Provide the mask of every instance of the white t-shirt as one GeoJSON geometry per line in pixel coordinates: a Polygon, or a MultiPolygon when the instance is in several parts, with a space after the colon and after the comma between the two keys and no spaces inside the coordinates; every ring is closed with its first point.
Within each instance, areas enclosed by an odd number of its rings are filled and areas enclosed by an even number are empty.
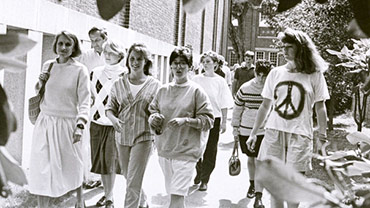
{"type": "Polygon", "coordinates": [[[215,118],[220,117],[222,116],[221,109],[233,107],[233,100],[230,89],[229,88],[224,78],[216,74],[212,77],[204,76],[204,74],[201,74],[199,75],[194,76],[192,80],[203,88],[208,96],[211,102],[213,110],[214,116],[215,118]]]}
{"type": "Polygon", "coordinates": [[[273,69],[269,74],[267,78],[261,95],[265,98],[272,100],[273,108],[265,126],[266,128],[275,129],[280,131],[302,135],[313,138],[313,122],[312,117],[314,104],[319,101],[323,101],[330,98],[326,82],[322,72],[316,72],[311,74],[297,73],[291,73],[284,65],[273,69]]]}
{"type": "Polygon", "coordinates": [[[148,79],[146,79],[142,84],[136,85],[132,84],[129,80],[130,89],[133,97],[135,98],[137,94],[143,86],[148,79]]]}

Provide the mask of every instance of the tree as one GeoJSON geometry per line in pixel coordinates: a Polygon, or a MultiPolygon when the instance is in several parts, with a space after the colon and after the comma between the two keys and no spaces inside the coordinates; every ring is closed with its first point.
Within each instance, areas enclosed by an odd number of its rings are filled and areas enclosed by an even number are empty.
{"type": "Polygon", "coordinates": [[[246,34],[245,33],[247,30],[246,25],[245,23],[248,17],[246,15],[248,11],[251,7],[252,5],[248,2],[242,2],[234,0],[232,0],[231,7],[231,18],[229,18],[229,20],[228,37],[232,44],[234,51],[237,55],[237,59],[241,62],[242,61],[244,52],[248,49],[246,47],[245,38],[246,34]]]}
{"type": "MultiPolygon", "coordinates": [[[[346,74],[349,70],[347,68],[335,65],[341,61],[336,57],[334,57],[327,53],[326,49],[340,50],[345,45],[350,45],[350,38],[346,29],[353,16],[350,6],[347,0],[330,0],[326,3],[320,4],[313,0],[302,0],[302,2],[293,8],[281,13],[272,12],[268,14],[269,17],[268,22],[272,27],[278,31],[282,31],[284,28],[288,27],[306,32],[311,37],[324,59],[331,63],[329,70],[325,74],[328,86],[331,96],[331,100],[328,104],[329,118],[330,119],[329,126],[332,127],[332,119],[334,114],[339,114],[350,108],[352,100],[351,97],[353,84],[351,76],[346,76],[346,74]]],[[[278,4],[277,0],[266,0],[261,4],[266,4],[266,6],[272,8],[271,11],[275,11],[278,4]]]]}

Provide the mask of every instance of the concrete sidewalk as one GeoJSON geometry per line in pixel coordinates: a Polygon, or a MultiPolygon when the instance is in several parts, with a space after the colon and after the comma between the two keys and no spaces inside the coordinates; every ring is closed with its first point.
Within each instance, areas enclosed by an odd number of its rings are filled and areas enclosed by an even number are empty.
{"type": "MultiPolygon", "coordinates": [[[[249,186],[249,180],[247,166],[247,156],[242,154],[239,150],[242,168],[241,173],[237,176],[230,176],[228,172],[228,161],[232,153],[233,143],[233,136],[229,118],[227,125],[227,131],[223,134],[220,135],[216,166],[211,176],[211,178],[208,184],[208,190],[204,192],[197,191],[197,186],[190,186],[189,195],[186,199],[186,204],[188,208],[198,207],[221,208],[252,208],[254,200],[246,198],[247,190],[249,186]]],[[[151,208],[163,208],[168,207],[169,201],[169,196],[165,193],[164,179],[158,160],[157,152],[154,152],[151,157],[145,174],[143,187],[148,197],[148,203],[151,208]]],[[[125,193],[125,179],[121,176],[117,176],[114,191],[114,201],[115,207],[121,208],[123,205],[125,193]]],[[[103,190],[101,186],[100,188],[85,191],[86,205],[89,207],[93,207],[103,194],[103,190]]],[[[269,204],[269,197],[268,193],[264,192],[263,200],[266,208],[270,207],[269,204]]],[[[231,110],[228,117],[231,118],[231,110]]]]}

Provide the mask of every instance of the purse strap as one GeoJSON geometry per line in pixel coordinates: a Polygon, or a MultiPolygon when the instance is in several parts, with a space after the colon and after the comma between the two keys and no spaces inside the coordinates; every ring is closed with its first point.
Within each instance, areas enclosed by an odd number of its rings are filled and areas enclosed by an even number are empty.
{"type": "MultiPolygon", "coordinates": [[[[46,83],[49,78],[46,80],[45,81],[39,91],[39,94],[42,95],[44,94],[45,88],[46,83]]],[[[50,72],[54,63],[55,62],[51,62],[49,65],[47,72],[49,75],[50,78],[50,72]]]]}
{"type": "Polygon", "coordinates": [[[239,142],[238,141],[234,141],[234,146],[232,155],[235,156],[239,157],[238,156],[238,149],[239,145],[238,144],[239,142]]]}

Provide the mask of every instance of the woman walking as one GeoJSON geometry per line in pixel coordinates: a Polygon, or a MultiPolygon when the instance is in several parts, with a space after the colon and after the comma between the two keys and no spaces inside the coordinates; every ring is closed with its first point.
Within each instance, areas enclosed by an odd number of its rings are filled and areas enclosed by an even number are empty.
{"type": "Polygon", "coordinates": [[[241,150],[248,156],[248,160],[247,164],[249,175],[250,185],[248,189],[247,196],[249,198],[255,197],[254,208],[264,208],[262,201],[262,188],[258,182],[254,180],[256,173],[256,160],[262,140],[264,136],[264,125],[261,125],[257,132],[257,140],[254,152],[249,151],[246,142],[247,142],[252,128],[256,118],[257,112],[263,100],[261,93],[267,76],[271,69],[271,64],[267,61],[259,60],[256,64],[254,71],[254,78],[251,80],[243,84],[238,91],[235,97],[235,104],[233,109],[233,113],[231,125],[233,126],[233,134],[236,141],[240,143],[241,150]]]}
{"type": "MultiPolygon", "coordinates": [[[[247,143],[248,149],[253,152],[256,148],[257,134],[258,130],[261,126],[272,106],[272,110],[267,120],[265,127],[265,135],[262,141],[259,154],[257,160],[264,160],[270,157],[275,157],[292,166],[302,173],[304,173],[311,168],[311,159],[313,151],[313,132],[312,109],[315,107],[318,123],[319,138],[326,138],[327,117],[325,105],[324,101],[329,98],[327,86],[323,73],[327,68],[327,63],[322,59],[309,36],[301,31],[287,29],[279,36],[283,44],[285,58],[288,64],[272,69],[266,80],[262,93],[263,101],[258,111],[254,125],[247,143]]],[[[283,207],[283,201],[271,196],[271,204],[273,208],[278,207],[283,207]]],[[[288,203],[288,208],[298,207],[298,204],[292,204],[288,203]]]]}
{"type": "Polygon", "coordinates": [[[215,167],[216,162],[217,150],[220,132],[223,133],[226,131],[226,127],[227,115],[228,108],[232,107],[233,103],[233,99],[225,79],[217,74],[216,74],[215,70],[219,67],[219,63],[218,54],[214,52],[210,51],[202,55],[200,60],[203,66],[205,72],[199,75],[195,76],[192,80],[198,84],[204,89],[210,100],[212,105],[214,117],[215,117],[213,127],[210,131],[205,151],[202,158],[198,161],[196,167],[197,173],[194,181],[195,185],[200,183],[199,191],[206,191],[208,187],[207,185],[209,181],[211,174],[215,167]]]}
{"type": "Polygon", "coordinates": [[[142,183],[144,174],[150,154],[152,150],[152,145],[153,137],[148,122],[149,115],[148,107],[160,86],[160,82],[151,76],[149,71],[152,67],[151,54],[145,45],[141,44],[133,44],[128,51],[128,56],[126,64],[128,68],[129,72],[115,82],[112,88],[106,111],[107,116],[111,121],[116,132],[116,139],[120,165],[122,172],[126,179],[126,193],[124,207],[127,208],[148,207],[145,194],[142,190],[142,183]]]}
{"type": "Polygon", "coordinates": [[[83,133],[85,125],[89,118],[90,102],[90,89],[88,71],[86,67],[73,59],[81,54],[79,41],[75,35],[63,30],[61,33],[57,34],[53,44],[53,51],[59,56],[55,59],[47,61],[44,64],[36,90],[40,89],[47,79],[43,100],[40,106],[41,110],[35,124],[31,153],[29,183],[29,192],[38,196],[38,206],[42,208],[49,207],[49,201],[50,197],[59,197],[72,190],[77,190],[77,200],[76,207],[85,207],[82,192],[83,173],[82,146],[81,137],[83,133]],[[47,72],[50,66],[50,73],[47,72]]]}
{"type": "Polygon", "coordinates": [[[193,82],[188,80],[188,72],[192,65],[192,56],[191,51],[187,48],[176,48],[170,55],[170,62],[171,71],[174,77],[174,81],[160,88],[149,109],[151,113],[149,120],[151,128],[158,134],[155,142],[158,152],[160,165],[164,174],[166,191],[171,197],[169,208],[185,208],[185,197],[188,193],[189,188],[196,163],[202,156],[208,136],[208,130],[212,128],[214,118],[210,102],[204,90],[198,85],[193,82]]]}
{"type": "Polygon", "coordinates": [[[94,68],[91,73],[91,91],[93,104],[91,108],[90,140],[92,165],[91,172],[102,175],[101,176],[105,193],[103,197],[97,202],[96,206],[105,206],[107,208],[113,207],[113,190],[116,174],[116,173],[120,173],[117,150],[115,139],[115,133],[112,122],[105,116],[105,107],[114,82],[128,70],[121,66],[121,62],[124,58],[124,50],[121,46],[109,40],[103,45],[103,54],[105,58],[105,65],[100,67],[94,68]]]}

